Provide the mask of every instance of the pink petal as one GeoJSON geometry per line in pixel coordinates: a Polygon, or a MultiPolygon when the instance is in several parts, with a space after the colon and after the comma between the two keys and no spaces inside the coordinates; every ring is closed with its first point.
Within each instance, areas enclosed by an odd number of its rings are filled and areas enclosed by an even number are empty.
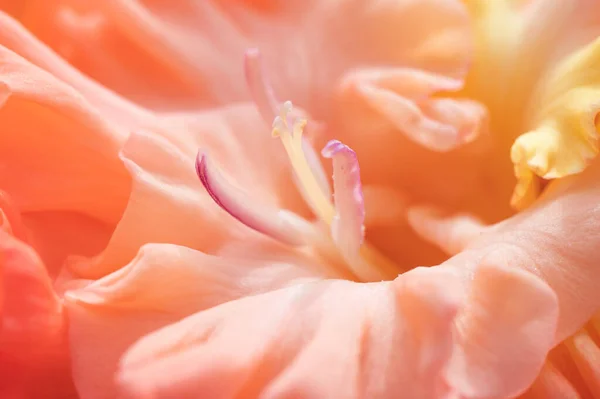
{"type": "Polygon", "coordinates": [[[73,258],[68,265],[69,270],[79,277],[86,278],[99,278],[118,269],[133,259],[141,246],[149,242],[163,242],[185,245],[191,248],[205,250],[216,247],[229,234],[236,234],[236,224],[228,222],[225,215],[220,215],[208,196],[203,193],[193,169],[193,157],[189,157],[182,153],[166,139],[152,134],[134,133],[130,138],[122,154],[122,158],[133,179],[132,190],[128,205],[105,250],[95,259],[73,258]]]}

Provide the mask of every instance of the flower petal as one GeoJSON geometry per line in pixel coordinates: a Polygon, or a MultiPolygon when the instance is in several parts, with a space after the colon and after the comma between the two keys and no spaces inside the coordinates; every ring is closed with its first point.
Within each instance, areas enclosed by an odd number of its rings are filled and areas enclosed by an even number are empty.
{"type": "Polygon", "coordinates": [[[195,249],[205,249],[216,248],[228,233],[235,233],[236,223],[228,222],[228,215],[221,215],[208,196],[203,193],[193,169],[193,157],[182,153],[166,139],[154,134],[140,132],[132,134],[124,148],[122,158],[133,179],[133,186],[129,203],[106,248],[96,259],[72,259],[68,266],[75,275],[84,278],[99,278],[120,268],[132,259],[143,244],[151,242],[164,242],[185,245],[195,249]]]}
{"type": "Polygon", "coordinates": [[[90,2],[73,4],[66,1],[39,4],[24,10],[20,17],[28,29],[58,52],[73,65],[106,86],[152,109],[187,108],[250,99],[243,86],[244,76],[239,67],[244,50],[252,45],[263,49],[270,70],[276,71],[274,86],[279,96],[303,105],[311,103],[310,113],[320,118],[314,111],[325,111],[329,96],[343,71],[365,63],[384,65],[409,65],[452,77],[463,76],[471,50],[469,18],[464,6],[457,0],[396,1],[382,0],[366,3],[361,0],[321,2],[317,1],[291,1],[269,4],[272,12],[264,12],[263,2],[234,2],[181,0],[176,7],[158,2],[122,0],[108,2],[90,2]],[[314,37],[322,38],[320,46],[314,46],[314,37]]]}
{"type": "Polygon", "coordinates": [[[600,112],[600,75],[593,73],[600,57],[600,38],[566,58],[543,82],[541,91],[534,100],[541,105],[541,109],[535,119],[534,129],[518,137],[511,149],[511,158],[515,166],[515,173],[519,179],[512,202],[520,208],[528,205],[539,195],[539,189],[535,185],[533,175],[546,179],[559,178],[578,173],[585,169],[589,163],[600,151],[598,147],[597,116],[600,112]]]}
{"type": "Polygon", "coordinates": [[[134,345],[122,360],[119,379],[125,398],[138,398],[155,396],[184,398],[202,396],[221,398],[234,396],[276,398],[292,396],[357,398],[361,397],[380,398],[396,397],[401,392],[408,397],[433,398],[445,388],[439,372],[448,359],[452,346],[452,321],[457,309],[457,297],[448,285],[451,281],[447,273],[430,270],[413,272],[392,283],[360,284],[341,281],[327,281],[304,284],[228,303],[190,317],[144,338],[134,345]],[[171,369],[169,379],[163,372],[171,369]],[[246,332],[239,335],[240,327],[246,332]]]}
{"type": "MultiPolygon", "coordinates": [[[[152,119],[152,115],[147,111],[120,97],[104,86],[89,78],[62,58],[43,43],[14,19],[0,11],[0,44],[13,51],[37,66],[49,72],[56,77],[74,88],[85,97],[88,102],[103,113],[104,119],[110,114],[110,119],[128,128],[132,128],[147,120],[152,119]]],[[[36,4],[36,9],[40,9],[40,4],[36,4]]],[[[35,7],[27,7],[32,10],[35,7]]]]}
{"type": "Polygon", "coordinates": [[[527,270],[541,277],[556,293],[559,300],[561,311],[557,332],[556,343],[561,341],[577,331],[596,313],[600,306],[596,282],[600,277],[600,270],[596,265],[596,250],[600,237],[600,233],[596,227],[599,215],[595,199],[600,193],[600,186],[597,182],[600,175],[600,163],[596,160],[583,173],[562,179],[550,185],[545,195],[529,209],[491,228],[488,234],[484,234],[470,246],[476,252],[501,247],[506,251],[505,256],[512,266],[527,270]]]}
{"type": "Polygon", "coordinates": [[[431,96],[442,91],[457,91],[462,85],[462,81],[436,75],[419,70],[404,68],[388,68],[390,69],[361,70],[345,76],[340,95],[360,98],[387,121],[397,130],[407,136],[411,140],[435,151],[445,152],[472,141],[480,132],[486,112],[483,106],[473,101],[447,98],[428,99],[431,96]]]}
{"type": "Polygon", "coordinates": [[[443,215],[438,209],[424,206],[417,206],[409,209],[408,214],[408,219],[411,226],[419,236],[441,248],[445,252],[450,255],[454,255],[465,249],[471,241],[473,241],[481,234],[485,231],[486,227],[480,220],[471,215],[465,214],[443,215]]]}
{"type": "Polygon", "coordinates": [[[0,62],[2,69],[0,74],[1,90],[4,104],[0,113],[0,121],[4,127],[0,140],[0,156],[3,166],[0,170],[2,189],[8,192],[22,211],[63,210],[77,211],[109,223],[116,223],[126,203],[130,181],[118,157],[118,152],[128,133],[120,127],[106,120],[75,90],[5,48],[0,47],[0,62]]]}
{"type": "Polygon", "coordinates": [[[288,170],[281,167],[286,157],[273,149],[279,145],[267,135],[253,133],[265,129],[254,107],[250,103],[197,113],[174,114],[158,118],[155,126],[132,134],[122,150],[121,157],[133,179],[132,192],[126,209],[105,251],[95,259],[74,259],[69,266],[72,273],[81,278],[98,278],[118,269],[129,262],[143,244],[151,242],[173,243],[208,252],[213,253],[228,239],[234,237],[244,239],[259,236],[220,210],[203,188],[193,170],[198,147],[204,147],[218,163],[225,166],[224,173],[236,176],[237,182],[251,193],[254,198],[270,207],[285,207],[293,211],[307,210],[292,199],[298,197],[292,183],[284,184],[289,178],[288,170]],[[264,157],[266,152],[275,155],[264,157]],[[237,162],[226,162],[235,158],[237,162]]]}
{"type": "MultiPolygon", "coordinates": [[[[558,316],[558,306],[555,293],[542,280],[528,272],[506,266],[503,253],[498,251],[483,258],[474,272],[473,284],[466,300],[466,304],[457,317],[457,346],[447,371],[448,383],[465,397],[472,398],[496,398],[513,397],[525,391],[532,383],[543,366],[546,355],[555,342],[555,334],[558,316]]],[[[463,268],[467,266],[458,262],[456,267],[463,268]]],[[[457,261],[450,259],[450,263],[457,261]]]]}
{"type": "Polygon", "coordinates": [[[0,385],[0,393],[3,397],[11,393],[24,397],[70,398],[73,394],[69,371],[68,356],[68,349],[66,345],[66,325],[61,302],[53,290],[51,282],[44,265],[32,248],[3,231],[0,232],[0,372],[3,376],[0,385]]]}
{"type": "Polygon", "coordinates": [[[296,283],[312,280],[320,276],[324,268],[300,255],[281,250],[271,244],[264,248],[255,243],[250,248],[234,251],[223,257],[211,256],[185,247],[167,244],[150,244],[143,246],[135,259],[119,270],[100,279],[66,292],[65,297],[70,320],[70,338],[75,382],[81,395],[87,398],[115,398],[113,376],[119,358],[131,343],[144,335],[193,313],[242,297],[276,289],[296,283]]]}

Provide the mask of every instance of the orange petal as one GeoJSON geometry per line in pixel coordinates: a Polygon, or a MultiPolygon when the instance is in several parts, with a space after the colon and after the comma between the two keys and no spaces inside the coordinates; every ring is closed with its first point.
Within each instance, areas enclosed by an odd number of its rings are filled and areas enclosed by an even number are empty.
{"type": "MultiPolygon", "coordinates": [[[[0,11],[0,45],[18,54],[37,66],[49,72],[57,78],[67,83],[84,96],[89,103],[102,112],[105,118],[109,115],[112,120],[127,128],[131,128],[148,119],[152,119],[152,115],[147,111],[124,99],[92,79],[71,65],[48,47],[14,19],[0,11]]],[[[30,5],[28,9],[44,10],[38,3],[34,9],[30,5]]]]}
{"type": "Polygon", "coordinates": [[[70,256],[94,256],[101,252],[106,246],[112,233],[112,227],[93,218],[73,212],[45,211],[27,213],[23,215],[23,223],[28,232],[29,243],[36,251],[45,264],[49,274],[54,280],[66,259],[70,256]]]}
{"type": "MultiPolygon", "coordinates": [[[[473,284],[469,291],[465,306],[456,319],[457,346],[449,366],[447,374],[449,384],[465,397],[472,398],[496,398],[513,397],[525,391],[532,383],[542,368],[546,355],[555,343],[555,334],[558,315],[558,306],[555,293],[541,280],[531,273],[508,267],[504,264],[503,253],[497,252],[486,255],[474,270],[473,284]]],[[[463,271],[469,267],[458,262],[459,272],[469,278],[472,273],[463,271]]]]}
{"type": "Polygon", "coordinates": [[[118,126],[105,121],[84,98],[70,87],[6,49],[0,46],[0,61],[2,68],[0,75],[0,85],[4,103],[0,113],[0,121],[4,127],[3,133],[0,137],[0,157],[3,163],[0,173],[3,190],[9,193],[22,211],[63,210],[77,211],[110,223],[117,222],[123,209],[129,190],[129,179],[117,155],[127,133],[118,126]]]}

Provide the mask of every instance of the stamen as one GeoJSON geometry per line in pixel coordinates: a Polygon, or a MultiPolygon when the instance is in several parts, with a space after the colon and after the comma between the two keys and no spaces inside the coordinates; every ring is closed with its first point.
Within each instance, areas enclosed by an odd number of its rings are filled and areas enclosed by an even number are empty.
{"type": "Polygon", "coordinates": [[[303,152],[302,137],[303,130],[307,122],[305,118],[295,118],[290,115],[293,111],[293,107],[291,101],[286,101],[282,106],[280,110],[280,115],[276,117],[273,123],[273,127],[272,136],[280,138],[292,165],[292,167],[301,185],[318,217],[329,225],[332,223],[335,212],[333,205],[329,199],[324,194],[320,184],[316,178],[303,152]]]}
{"type": "MultiPolygon", "coordinates": [[[[261,64],[260,53],[258,49],[251,49],[246,52],[245,59],[245,72],[247,83],[253,99],[262,117],[267,121],[272,121],[272,136],[280,138],[290,161],[295,176],[295,180],[300,192],[318,218],[328,225],[332,225],[336,211],[331,199],[331,193],[330,186],[321,164],[316,155],[303,135],[307,122],[300,112],[295,111],[290,101],[280,104],[271,85],[265,75],[261,64]]],[[[359,244],[359,255],[347,260],[351,269],[368,282],[380,279],[391,278],[398,274],[399,269],[383,255],[365,242],[359,244]]]]}

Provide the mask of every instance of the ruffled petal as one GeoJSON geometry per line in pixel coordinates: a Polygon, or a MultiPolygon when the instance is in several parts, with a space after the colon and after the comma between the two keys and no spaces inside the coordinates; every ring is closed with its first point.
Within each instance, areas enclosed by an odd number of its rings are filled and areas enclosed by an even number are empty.
{"type": "MultiPolygon", "coordinates": [[[[104,118],[109,118],[119,124],[128,128],[136,127],[141,123],[150,123],[154,116],[149,112],[122,98],[104,86],[93,80],[74,67],[61,57],[14,19],[0,11],[0,44],[23,57],[37,66],[49,72],[57,78],[73,87],[86,98],[89,103],[102,112],[104,118]]],[[[32,5],[27,8],[32,10],[32,5]]],[[[41,5],[37,4],[36,9],[41,5]]]]}
{"type": "MultiPolygon", "coordinates": [[[[546,355],[555,343],[555,334],[559,310],[556,295],[549,286],[536,276],[526,271],[508,267],[502,251],[489,253],[480,261],[474,271],[473,283],[463,308],[456,321],[456,335],[457,345],[447,371],[448,383],[466,398],[506,398],[513,397],[525,391],[532,383],[542,368],[546,355]]],[[[458,262],[457,267],[462,268],[468,266],[458,262]]],[[[450,263],[457,262],[451,259],[450,263]]]]}
{"type": "Polygon", "coordinates": [[[511,158],[515,166],[515,173],[518,179],[512,201],[514,205],[522,208],[530,204],[539,194],[540,189],[536,186],[535,175],[545,179],[556,179],[581,172],[599,152],[598,143],[597,116],[600,111],[600,74],[593,73],[600,58],[600,40],[597,40],[571,55],[555,68],[549,76],[541,82],[542,87],[535,101],[539,109],[533,123],[534,129],[518,137],[511,149],[511,158]]]}
{"type": "MultiPolygon", "coordinates": [[[[166,244],[149,244],[144,246],[132,262],[113,273],[65,293],[66,303],[70,321],[70,343],[73,362],[73,373],[79,393],[86,398],[115,398],[113,376],[119,358],[129,346],[140,337],[161,327],[174,323],[183,317],[241,297],[269,291],[320,277],[324,268],[298,254],[293,254],[272,244],[262,248],[256,243],[249,248],[231,248],[226,256],[211,256],[185,247],[166,244]]],[[[72,286],[77,282],[70,281],[66,284],[72,286]]]]}
{"type": "MultiPolygon", "coordinates": [[[[435,75],[421,70],[404,68],[387,68],[389,69],[362,70],[345,75],[339,94],[348,98],[339,100],[345,102],[355,101],[352,97],[360,99],[395,129],[404,134],[411,140],[431,150],[443,152],[451,150],[473,141],[481,132],[486,114],[485,108],[476,102],[464,99],[442,98],[429,98],[440,92],[456,91],[462,87],[462,81],[443,76],[435,75]]],[[[349,116],[349,123],[354,118],[349,116]]]]}
{"type": "Polygon", "coordinates": [[[468,64],[471,47],[468,16],[462,2],[449,0],[403,1],[380,0],[368,3],[359,0],[322,2],[310,1],[267,2],[211,1],[180,1],[176,7],[165,3],[137,0],[118,0],[109,2],[36,2],[36,7],[29,7],[19,15],[27,28],[62,55],[72,64],[105,85],[140,103],[156,109],[170,109],[248,99],[243,82],[243,74],[239,67],[245,47],[256,46],[264,50],[271,71],[275,71],[275,89],[280,96],[302,105],[311,104],[310,114],[317,109],[324,110],[329,94],[343,71],[365,63],[384,65],[408,65],[451,76],[463,75],[468,64]],[[313,46],[315,36],[322,39],[320,46],[313,46]],[[311,28],[299,30],[298,26],[311,28]]]}
{"type": "Polygon", "coordinates": [[[597,75],[595,68],[597,53],[597,38],[600,33],[600,9],[597,2],[590,0],[562,1],[558,0],[506,1],[481,2],[476,0],[465,2],[472,12],[477,40],[477,54],[463,95],[480,100],[486,104],[492,116],[491,124],[497,172],[510,173],[504,161],[506,152],[510,150],[513,170],[517,183],[513,190],[512,205],[520,210],[528,206],[538,197],[543,186],[541,178],[552,179],[580,172],[596,152],[596,133],[595,120],[597,75]]]}
{"type": "Polygon", "coordinates": [[[561,310],[556,339],[557,343],[579,330],[600,307],[600,298],[597,292],[597,282],[600,277],[600,270],[596,266],[596,250],[600,237],[600,233],[597,228],[599,215],[596,200],[600,192],[600,186],[597,182],[600,175],[600,163],[596,161],[581,174],[561,179],[548,187],[547,192],[534,206],[491,228],[490,234],[484,234],[470,247],[476,252],[501,247],[505,252],[512,265],[535,273],[547,282],[557,294],[561,310]]]}
{"type": "Polygon", "coordinates": [[[193,156],[188,156],[164,138],[151,134],[136,133],[131,136],[122,153],[122,159],[134,179],[129,203],[106,248],[99,256],[93,259],[72,259],[67,266],[77,276],[84,278],[98,278],[119,269],[133,258],[141,246],[150,242],[163,242],[183,245],[196,249],[215,249],[228,234],[235,234],[235,229],[238,225],[225,215],[218,213],[218,209],[203,191],[195,175],[193,156]]]}
{"type": "Polygon", "coordinates": [[[243,396],[276,398],[294,395],[317,397],[330,396],[388,398],[439,398],[452,393],[461,397],[502,397],[525,390],[537,374],[552,343],[558,309],[552,291],[533,275],[487,264],[476,270],[475,276],[465,268],[443,268],[416,269],[401,276],[393,282],[362,284],[339,281],[313,282],[231,302],[197,314],[143,338],[132,347],[122,360],[119,379],[125,398],[144,398],[156,396],[185,398],[206,395],[217,397],[243,396]],[[519,294],[514,298],[505,296],[512,288],[519,294]],[[527,306],[521,306],[525,297],[535,300],[527,306]],[[454,328],[458,331],[458,340],[454,341],[454,328]],[[247,333],[242,336],[238,334],[241,327],[247,333]]]}
{"type": "Polygon", "coordinates": [[[120,385],[126,398],[145,398],[154,396],[183,398],[205,396],[224,398],[233,396],[275,398],[295,396],[310,397],[380,398],[403,397],[435,398],[446,389],[440,374],[452,350],[452,321],[456,313],[458,296],[451,288],[451,276],[441,271],[416,271],[403,276],[398,281],[372,284],[362,284],[340,281],[327,281],[304,284],[228,303],[190,317],[144,338],[134,345],[123,358],[119,374],[120,385]],[[166,378],[165,370],[170,370],[170,377],[166,378]],[[246,332],[242,335],[238,334],[241,328],[246,332]]]}

